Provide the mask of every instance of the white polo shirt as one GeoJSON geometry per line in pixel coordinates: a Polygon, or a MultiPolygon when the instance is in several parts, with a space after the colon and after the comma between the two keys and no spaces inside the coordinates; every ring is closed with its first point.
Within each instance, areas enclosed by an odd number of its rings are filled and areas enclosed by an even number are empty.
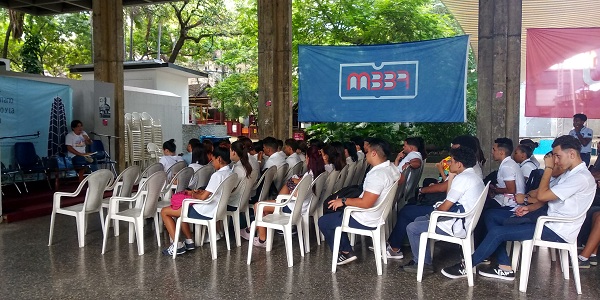
{"type": "MultiPolygon", "coordinates": [[[[583,138],[593,138],[593,130],[589,128],[584,126],[580,131],[583,136],[583,138]]],[[[592,142],[591,141],[586,145],[582,145],[581,151],[579,152],[584,153],[591,153],[592,142]]],[[[578,138],[575,129],[572,129],[568,134],[572,136],[578,138]]]]}
{"type": "MultiPolygon", "coordinates": [[[[285,163],[286,161],[286,156],[284,152],[283,151],[279,151],[268,157],[268,158],[264,164],[262,169],[265,170],[272,166],[276,166],[278,167],[285,163]]],[[[263,158],[264,160],[264,155],[263,158]]]]}
{"type": "Polygon", "coordinates": [[[297,164],[298,163],[302,161],[297,153],[294,152],[289,156],[286,158],[285,162],[288,163],[289,168],[291,168],[297,164]]]}
{"type": "Polygon", "coordinates": [[[535,164],[537,163],[535,162],[529,158],[529,159],[524,160],[523,162],[519,164],[523,175],[528,178],[533,170],[538,169],[539,167],[539,163],[535,164]]]}
{"type": "Polygon", "coordinates": [[[217,206],[222,193],[222,190],[215,194],[220,184],[228,177],[232,174],[232,171],[228,165],[221,168],[212,174],[205,190],[215,195],[211,195],[213,200],[207,203],[199,204],[193,204],[193,208],[200,214],[207,217],[213,217],[216,212],[217,206]]]}
{"type": "MultiPolygon", "coordinates": [[[[395,165],[388,160],[371,168],[371,169],[367,174],[363,186],[363,193],[361,193],[360,198],[363,198],[364,192],[368,192],[379,195],[379,197],[373,205],[373,207],[378,205],[384,198],[382,194],[392,186],[396,180],[400,177],[400,173],[395,165]]],[[[352,217],[362,225],[370,227],[375,227],[380,224],[378,223],[384,208],[382,205],[378,210],[370,212],[358,212],[352,213],[352,217]]]]}
{"type": "MultiPolygon", "coordinates": [[[[480,195],[485,187],[482,180],[473,168],[468,168],[454,177],[452,184],[445,200],[451,201],[453,203],[458,203],[462,205],[466,212],[472,210],[476,205],[480,195]]],[[[466,229],[472,221],[473,216],[468,216],[465,220],[463,229],[463,221],[453,218],[439,222],[438,223],[437,227],[450,235],[458,237],[466,237],[465,227],[466,229]]]]}
{"type": "Polygon", "coordinates": [[[568,217],[572,218],[577,216],[583,214],[580,218],[571,223],[559,223],[550,222],[545,225],[559,236],[569,243],[576,240],[581,227],[586,217],[583,213],[587,211],[594,199],[596,191],[596,186],[595,179],[588,170],[584,162],[558,177],[556,185],[552,186],[550,189],[559,199],[548,202],[548,216],[559,217],[568,217]]]}
{"type": "MultiPolygon", "coordinates": [[[[506,188],[505,181],[515,181],[516,187],[516,193],[525,193],[525,182],[523,174],[519,165],[509,156],[504,159],[500,164],[497,176],[497,188],[506,188]]],[[[517,205],[513,194],[499,194],[494,196],[494,199],[503,207],[507,206],[512,207],[516,207],[517,205]]]]}
{"type": "Polygon", "coordinates": [[[422,156],[420,152],[416,151],[412,151],[405,155],[405,156],[399,163],[397,167],[401,173],[403,170],[403,166],[411,161],[412,159],[417,158],[421,160],[422,162],[422,156]]]}

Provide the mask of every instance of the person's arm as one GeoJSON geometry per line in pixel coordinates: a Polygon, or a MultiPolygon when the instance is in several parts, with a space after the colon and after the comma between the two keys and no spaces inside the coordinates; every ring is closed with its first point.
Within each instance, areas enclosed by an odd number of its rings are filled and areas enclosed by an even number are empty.
{"type": "MultiPolygon", "coordinates": [[[[379,197],[379,195],[375,194],[365,191],[362,198],[346,198],[345,205],[348,206],[352,206],[362,208],[372,208],[375,203],[379,197]]],[[[344,206],[341,198],[337,198],[329,201],[328,204],[328,208],[335,210],[340,207],[344,206]]]]}
{"type": "Polygon", "coordinates": [[[514,180],[510,180],[512,181],[504,181],[504,182],[506,186],[505,188],[496,188],[495,191],[496,194],[515,194],[516,192],[516,181],[514,180]]]}
{"type": "Polygon", "coordinates": [[[400,151],[402,152],[399,152],[394,162],[395,166],[399,166],[399,164],[405,156],[404,152],[400,151]]]}
{"type": "Polygon", "coordinates": [[[84,139],[84,141],[86,145],[90,145],[92,144],[92,140],[91,139],[87,134],[86,132],[83,132],[82,135],[84,139]]]}
{"type": "Polygon", "coordinates": [[[204,200],[208,199],[212,194],[211,192],[204,190],[191,190],[193,191],[188,191],[185,193],[189,196],[190,196],[195,199],[204,200]]]}
{"type": "Polygon", "coordinates": [[[451,201],[446,199],[441,205],[436,208],[437,211],[448,211],[454,204],[455,203],[451,201]]]}
{"type": "Polygon", "coordinates": [[[448,181],[445,181],[440,183],[431,185],[426,187],[422,187],[420,190],[420,193],[425,194],[432,193],[447,192],[449,186],[448,181]]]}
{"type": "Polygon", "coordinates": [[[411,159],[407,165],[408,165],[413,169],[417,169],[421,167],[422,161],[422,160],[418,158],[415,158],[411,159]]]}
{"type": "Polygon", "coordinates": [[[537,190],[537,199],[540,201],[546,202],[557,199],[559,198],[551,190],[549,186],[550,180],[555,167],[554,162],[553,156],[548,154],[544,157],[545,167],[544,172],[539,186],[537,190]]]}
{"type": "Polygon", "coordinates": [[[519,206],[515,211],[515,215],[519,217],[523,216],[530,212],[534,211],[542,207],[545,203],[543,202],[538,202],[525,206],[519,206]]]}
{"type": "Polygon", "coordinates": [[[580,132],[582,131],[576,131],[576,136],[581,143],[584,148],[586,146],[591,142],[592,138],[590,137],[584,137],[584,135],[580,132]]]}

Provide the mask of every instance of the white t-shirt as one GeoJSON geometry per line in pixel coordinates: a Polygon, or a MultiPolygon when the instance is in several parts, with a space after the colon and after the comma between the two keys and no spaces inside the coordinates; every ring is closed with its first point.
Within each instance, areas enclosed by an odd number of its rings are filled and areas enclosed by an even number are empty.
{"type": "Polygon", "coordinates": [[[532,160],[530,158],[523,161],[523,162],[519,164],[523,175],[528,178],[533,170],[537,169],[539,168],[539,164],[537,164],[532,160]]]}
{"type": "Polygon", "coordinates": [[[473,168],[473,169],[476,174],[477,175],[482,179],[484,178],[480,162],[477,162],[473,168]]]}
{"type": "MultiPolygon", "coordinates": [[[[462,205],[466,212],[468,212],[475,207],[481,193],[485,187],[481,178],[476,173],[473,168],[468,168],[454,177],[452,184],[446,198],[445,199],[454,203],[458,203],[462,205]]],[[[466,233],[465,228],[467,228],[472,220],[473,216],[468,216],[465,220],[463,229],[463,222],[454,218],[438,222],[437,227],[450,235],[458,237],[465,237],[466,233]]]]}
{"type": "MultiPolygon", "coordinates": [[[[560,199],[548,202],[548,216],[559,217],[575,217],[587,211],[594,199],[596,191],[596,186],[595,179],[588,170],[584,162],[558,177],[556,185],[549,189],[560,199]]],[[[559,223],[550,222],[545,225],[563,239],[570,243],[576,240],[581,227],[587,215],[584,214],[573,223],[559,223]]]]}
{"type": "MultiPolygon", "coordinates": [[[[363,185],[363,193],[361,193],[360,198],[362,198],[365,191],[368,192],[379,195],[379,197],[373,205],[373,207],[376,206],[384,200],[383,193],[389,189],[400,176],[400,173],[395,165],[388,160],[373,167],[366,175],[363,185]]],[[[379,225],[379,219],[383,211],[383,205],[379,210],[368,212],[358,212],[352,213],[352,217],[361,224],[365,226],[372,227],[379,225]]]]}
{"type": "MultiPolygon", "coordinates": [[[[262,169],[265,170],[272,166],[276,166],[278,167],[286,163],[286,156],[284,152],[283,151],[279,151],[268,157],[268,158],[264,164],[262,169]]],[[[263,155],[263,159],[265,159],[264,157],[263,155]]]]}
{"type": "MultiPolygon", "coordinates": [[[[497,176],[497,188],[506,188],[505,181],[515,181],[516,187],[516,193],[525,193],[525,182],[523,174],[518,164],[509,156],[504,159],[500,164],[497,176]]],[[[494,199],[503,207],[507,206],[512,207],[516,207],[517,205],[513,194],[499,194],[494,196],[494,199]]]]}
{"type": "MultiPolygon", "coordinates": [[[[248,179],[246,177],[247,174],[245,169],[241,162],[242,161],[237,161],[233,166],[232,172],[238,175],[237,181],[234,186],[237,187],[232,193],[229,199],[229,201],[228,205],[235,207],[237,207],[239,203],[239,199],[240,195],[242,192],[243,188],[241,184],[242,180],[248,179]]],[[[251,184],[253,183],[248,183],[246,180],[246,184],[251,184]]]]}
{"type": "Polygon", "coordinates": [[[222,190],[216,194],[215,193],[222,182],[230,176],[232,172],[229,166],[224,166],[212,174],[205,190],[215,195],[211,195],[213,200],[207,203],[197,204],[193,204],[193,208],[201,215],[207,217],[214,217],[218,204],[218,200],[221,198],[222,190]]]}
{"type": "Polygon", "coordinates": [[[405,156],[399,163],[397,167],[401,173],[403,170],[403,166],[411,161],[412,159],[417,158],[421,160],[422,162],[422,156],[420,152],[416,151],[412,151],[405,155],[405,156]]]}
{"type": "MultiPolygon", "coordinates": [[[[84,130],[80,135],[77,135],[72,131],[66,135],[65,140],[65,145],[70,146],[71,146],[77,151],[81,153],[86,153],[86,147],[85,140],[84,136],[87,136],[87,134],[84,130]]],[[[69,158],[76,156],[76,155],[70,152],[67,153],[67,154],[69,158]]]]}
{"type": "Polygon", "coordinates": [[[346,157],[346,164],[350,164],[354,162],[355,161],[353,161],[351,156],[347,156],[349,157],[346,157]]]}
{"type": "MultiPolygon", "coordinates": [[[[582,133],[583,138],[593,138],[593,130],[589,128],[584,126],[580,131],[581,135],[582,133]]],[[[581,152],[582,153],[591,153],[592,142],[591,141],[586,145],[582,145],[581,152]]],[[[572,136],[578,138],[575,129],[572,129],[568,134],[572,136]]]]}
{"type": "Polygon", "coordinates": [[[190,181],[189,188],[194,188],[198,180],[198,179],[195,175],[196,175],[195,173],[201,168],[204,166],[196,163],[192,163],[187,166],[190,167],[194,170],[194,176],[192,176],[192,178],[190,181]]]}
{"type": "Polygon", "coordinates": [[[294,152],[289,156],[286,158],[285,162],[288,163],[289,168],[291,168],[295,166],[298,163],[302,161],[297,153],[294,152]]]}
{"type": "Polygon", "coordinates": [[[335,166],[332,164],[326,164],[325,166],[325,170],[329,173],[330,173],[335,170],[335,166]]]}
{"type": "MultiPolygon", "coordinates": [[[[161,157],[159,162],[163,165],[165,171],[167,170],[173,165],[178,162],[183,161],[182,157],[178,156],[170,156],[166,155],[161,157]]],[[[173,174],[167,174],[170,176],[175,175],[173,174]]]]}

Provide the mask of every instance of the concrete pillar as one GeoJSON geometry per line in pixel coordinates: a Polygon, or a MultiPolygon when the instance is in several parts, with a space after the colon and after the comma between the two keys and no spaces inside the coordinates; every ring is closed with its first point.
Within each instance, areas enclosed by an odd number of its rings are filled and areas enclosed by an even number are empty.
{"type": "Polygon", "coordinates": [[[512,139],[515,145],[518,144],[519,132],[520,74],[521,27],[522,21],[522,0],[479,0],[479,25],[478,74],[477,125],[477,134],[488,162],[484,168],[484,175],[497,168],[499,164],[491,161],[491,150],[495,139],[501,137],[507,137],[512,139]]]}
{"type": "Polygon", "coordinates": [[[113,118],[115,131],[113,135],[121,138],[115,140],[115,152],[113,156],[118,163],[119,169],[124,169],[125,164],[124,133],[124,85],[123,68],[124,54],[123,9],[122,0],[105,0],[101,1],[93,1],[93,39],[94,51],[93,55],[94,63],[94,78],[95,80],[113,83],[115,88],[114,97],[111,104],[113,109],[113,118]]]}
{"type": "Polygon", "coordinates": [[[259,90],[258,113],[259,137],[273,136],[280,139],[291,137],[292,119],[292,104],[291,67],[292,54],[291,50],[292,44],[291,18],[292,0],[258,0],[258,11],[259,37],[258,41],[259,75],[259,90]]]}

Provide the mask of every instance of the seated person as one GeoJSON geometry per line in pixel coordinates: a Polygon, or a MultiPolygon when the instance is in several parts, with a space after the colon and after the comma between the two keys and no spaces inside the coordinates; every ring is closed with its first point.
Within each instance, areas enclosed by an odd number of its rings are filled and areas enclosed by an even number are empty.
{"type": "MultiPolygon", "coordinates": [[[[238,175],[238,181],[235,186],[238,187],[239,183],[245,178],[249,179],[253,171],[249,158],[248,153],[242,142],[238,140],[232,143],[230,147],[230,156],[231,160],[234,164],[233,165],[232,171],[238,175]]],[[[239,197],[242,192],[242,188],[236,188],[231,194],[229,203],[227,207],[228,211],[236,211],[238,204],[240,200],[239,197]]],[[[254,182],[247,182],[247,186],[244,188],[251,188],[254,182]]],[[[248,201],[248,199],[241,199],[241,201],[248,201]]]]}
{"type": "MultiPolygon", "coordinates": [[[[183,161],[182,157],[176,155],[176,147],[174,138],[169,140],[163,143],[163,154],[165,154],[161,157],[159,162],[163,165],[164,170],[167,171],[176,163],[182,161],[183,161]]],[[[176,174],[167,174],[168,178],[172,178],[171,177],[176,174]]]]}
{"type": "Polygon", "coordinates": [[[294,139],[286,139],[285,142],[283,149],[284,154],[287,156],[286,160],[285,160],[288,165],[289,169],[293,167],[298,163],[302,161],[300,157],[297,153],[298,147],[298,142],[294,139]]]}
{"type": "Polygon", "coordinates": [[[591,215],[591,230],[588,237],[587,241],[585,242],[585,246],[581,252],[578,257],[579,261],[579,268],[590,268],[590,264],[595,266],[598,264],[597,255],[598,247],[600,244],[600,207],[596,206],[593,211],[591,215]]]}
{"type": "MultiPolygon", "coordinates": [[[[161,215],[166,229],[172,242],[170,246],[162,251],[163,255],[172,256],[174,251],[179,255],[184,253],[188,250],[194,250],[195,246],[188,223],[182,223],[181,229],[185,237],[185,242],[173,241],[175,234],[176,224],[174,218],[180,217],[181,213],[181,203],[182,199],[176,203],[172,197],[171,207],[164,207],[161,211],[161,215]]],[[[218,188],[225,179],[232,174],[229,164],[231,163],[229,149],[219,147],[214,149],[212,162],[213,166],[217,171],[212,174],[206,189],[202,190],[194,190],[186,191],[187,196],[194,199],[205,200],[209,198],[218,188]]],[[[214,200],[219,198],[221,194],[217,194],[211,202],[199,204],[193,204],[189,211],[188,217],[193,218],[207,220],[212,219],[216,211],[217,207],[218,201],[214,200]]]]}
{"type": "Polygon", "coordinates": [[[426,152],[424,148],[424,140],[420,137],[408,137],[404,142],[403,150],[398,154],[394,163],[399,169],[400,173],[410,165],[413,169],[420,168],[422,162],[426,157],[426,152]],[[411,164],[411,160],[418,159],[415,164],[411,164]]]}
{"type": "MultiPolygon", "coordinates": [[[[524,145],[529,146],[532,150],[533,152],[539,145],[539,143],[534,141],[530,139],[524,139],[519,142],[520,145],[524,145]]],[[[540,164],[539,162],[533,154],[530,158],[531,161],[537,165],[540,166],[540,164]]]]}
{"type": "Polygon", "coordinates": [[[533,154],[533,149],[528,145],[519,144],[515,149],[513,153],[513,160],[518,163],[523,174],[526,182],[530,175],[533,170],[538,169],[540,165],[535,161],[532,160],[533,154]]]}
{"type": "MultiPolygon", "coordinates": [[[[555,139],[552,145],[552,156],[544,156],[545,168],[537,193],[538,202],[527,206],[519,206],[514,213],[518,216],[523,216],[541,207],[547,202],[548,208],[547,216],[574,218],[584,212],[592,202],[596,191],[596,185],[593,177],[587,169],[579,154],[581,143],[572,136],[565,135],[555,139]],[[550,181],[555,165],[560,167],[566,171],[558,179],[555,185],[550,188],[550,181]]],[[[473,266],[477,265],[494,253],[498,264],[486,269],[480,268],[478,272],[481,276],[506,280],[514,280],[515,274],[511,267],[511,263],[506,251],[505,241],[520,241],[533,239],[536,223],[525,223],[513,225],[502,225],[488,228],[488,233],[472,255],[473,266]]],[[[574,242],[584,220],[583,216],[571,223],[546,223],[541,236],[542,240],[554,242],[574,242]]],[[[450,278],[466,277],[469,270],[465,270],[464,263],[460,262],[455,265],[443,269],[442,274],[450,278]]]]}
{"type": "MultiPolygon", "coordinates": [[[[195,173],[201,168],[209,164],[208,156],[202,144],[198,143],[193,146],[192,151],[191,163],[187,166],[192,168],[195,173]]],[[[188,187],[194,189],[199,179],[195,176],[193,176],[188,187]]]]}
{"type": "MultiPolygon", "coordinates": [[[[455,211],[451,208],[456,207],[456,211],[467,212],[473,209],[476,205],[480,195],[485,187],[482,180],[475,172],[473,168],[477,161],[473,150],[467,147],[461,147],[459,148],[451,149],[450,174],[448,181],[449,190],[446,199],[435,209],[439,211],[455,211]]],[[[417,272],[417,266],[421,234],[428,231],[429,225],[429,216],[420,216],[407,226],[406,231],[410,242],[413,259],[407,265],[403,266],[403,270],[409,272],[417,272]]],[[[462,220],[454,218],[448,218],[448,220],[438,221],[437,225],[436,232],[440,234],[452,236],[463,237],[467,235],[466,229],[472,220],[473,215],[462,220]]],[[[432,261],[429,248],[425,251],[424,266],[424,273],[433,273],[432,261]]]]}
{"type": "Polygon", "coordinates": [[[501,208],[507,210],[514,210],[517,204],[514,199],[514,195],[518,193],[524,193],[525,189],[525,182],[523,174],[519,166],[511,157],[513,150],[512,140],[508,138],[499,138],[494,141],[492,152],[492,156],[495,161],[500,162],[500,164],[497,175],[497,185],[490,185],[489,194],[492,197],[486,203],[486,208],[501,208]]]}
{"type": "MultiPolygon", "coordinates": [[[[92,141],[83,129],[83,123],[79,120],[73,120],[71,123],[71,127],[72,131],[65,136],[65,144],[68,151],[67,156],[71,159],[73,166],[89,166],[92,172],[98,170],[96,159],[93,157],[93,153],[86,152],[86,146],[92,144],[92,141]]],[[[83,180],[83,174],[86,169],[79,169],[79,181],[83,180]]]]}
{"type": "MultiPolygon", "coordinates": [[[[263,172],[273,165],[278,167],[286,163],[286,155],[282,151],[278,151],[278,147],[279,148],[277,139],[272,137],[268,137],[263,140],[263,149],[264,155],[269,156],[264,163],[262,169],[263,172]]],[[[260,164],[264,156],[259,153],[258,156],[258,161],[260,164]]]]}
{"type": "MultiPolygon", "coordinates": [[[[431,213],[434,209],[433,204],[438,201],[444,201],[446,198],[446,193],[448,189],[448,179],[442,182],[423,187],[419,189],[419,198],[426,199],[434,199],[432,204],[430,200],[426,203],[416,203],[416,205],[407,204],[397,212],[397,221],[388,239],[387,252],[387,257],[393,259],[403,259],[403,254],[400,250],[406,236],[406,227],[417,218],[431,213]]],[[[451,148],[455,149],[463,147],[471,149],[477,159],[477,146],[472,136],[459,136],[452,140],[451,148]]],[[[478,172],[474,169],[478,166],[478,162],[472,167],[479,178],[482,179],[481,167],[478,172]]],[[[457,174],[449,173],[450,177],[457,174]]]]}
{"type": "MultiPolygon", "coordinates": [[[[377,138],[369,139],[368,151],[366,155],[367,162],[373,167],[367,174],[363,184],[363,193],[357,198],[342,198],[334,199],[328,202],[329,208],[336,211],[339,207],[352,206],[363,208],[370,208],[376,206],[384,200],[383,193],[390,188],[399,179],[400,175],[398,168],[393,165],[387,158],[390,154],[390,147],[387,142],[377,138]]],[[[327,214],[319,218],[319,226],[331,250],[333,250],[335,231],[337,227],[341,226],[343,215],[343,211],[338,211],[333,213],[327,214]]],[[[383,210],[372,212],[357,212],[353,213],[349,221],[349,225],[354,228],[372,230],[379,225],[379,220],[383,210]]],[[[347,234],[342,234],[339,248],[340,252],[332,254],[338,257],[337,262],[338,265],[346,264],[357,259],[356,255],[353,254],[347,234]]]]}
{"type": "Polygon", "coordinates": [[[358,161],[358,153],[357,155],[356,145],[352,142],[345,142],[344,145],[344,154],[346,161],[347,165],[348,164],[358,161]]]}
{"type": "Polygon", "coordinates": [[[193,147],[197,145],[201,145],[201,143],[199,139],[193,138],[189,140],[186,150],[188,151],[182,155],[181,155],[183,160],[186,161],[187,165],[190,165],[192,162],[192,155],[193,147]]]}
{"type": "Polygon", "coordinates": [[[321,151],[322,156],[325,166],[325,170],[329,173],[335,170],[340,172],[346,164],[345,158],[341,157],[334,147],[330,145],[325,145],[321,151]]]}
{"type": "MultiPolygon", "coordinates": [[[[325,171],[324,163],[322,157],[319,153],[319,149],[315,146],[311,146],[307,151],[306,162],[307,162],[308,170],[305,174],[299,177],[295,176],[291,177],[282,188],[279,193],[281,195],[290,195],[300,181],[305,176],[310,176],[314,180],[318,176],[325,171]]],[[[262,247],[266,247],[265,241],[266,241],[267,230],[263,227],[257,227],[258,237],[254,237],[253,242],[254,246],[262,247]]],[[[305,214],[310,206],[310,200],[312,197],[312,193],[309,193],[302,206],[302,214],[305,214]]],[[[282,208],[282,212],[285,213],[291,214],[294,208],[295,202],[293,199],[286,206],[282,208]]],[[[263,216],[274,213],[275,207],[271,206],[265,206],[263,212],[263,216]]],[[[247,240],[251,238],[249,235],[250,231],[248,227],[247,229],[241,231],[241,236],[247,240]]],[[[255,204],[254,211],[257,212],[257,204],[255,204]]],[[[269,202],[275,202],[275,200],[265,200],[269,202]]]]}

